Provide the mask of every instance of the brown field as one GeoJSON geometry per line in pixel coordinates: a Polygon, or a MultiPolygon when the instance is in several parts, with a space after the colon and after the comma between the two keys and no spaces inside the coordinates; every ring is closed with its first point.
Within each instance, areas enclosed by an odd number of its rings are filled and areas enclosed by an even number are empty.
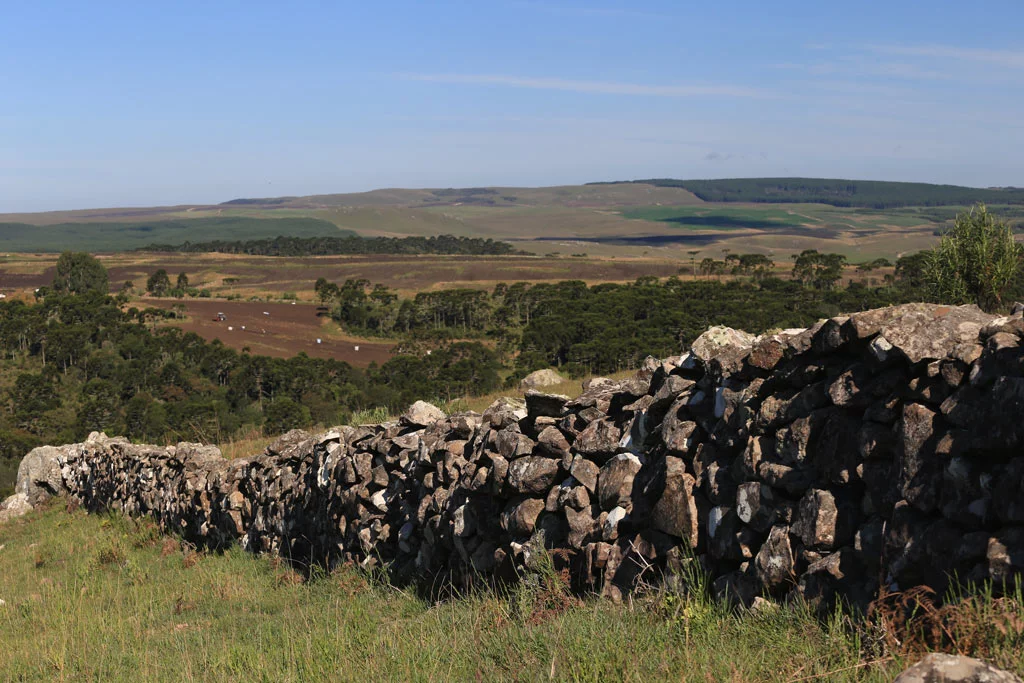
{"type": "Polygon", "coordinates": [[[189,319],[182,322],[166,321],[160,325],[174,325],[199,335],[208,340],[219,339],[228,347],[238,350],[248,347],[252,354],[286,358],[304,352],[311,357],[330,358],[347,362],[354,366],[364,367],[373,362],[382,363],[390,357],[393,344],[379,341],[364,341],[341,335],[326,324],[327,319],[317,315],[317,307],[309,304],[217,301],[190,299],[183,300],[146,298],[135,304],[165,308],[169,308],[178,303],[184,304],[189,319]],[[218,312],[225,313],[225,321],[215,321],[218,312]]]}
{"type": "MultiPolygon", "coordinates": [[[[135,252],[100,256],[110,275],[111,292],[119,290],[125,281],[131,281],[139,293],[151,273],[163,267],[174,281],[180,271],[186,273],[192,286],[210,290],[214,298],[192,299],[144,298],[132,300],[130,306],[170,308],[184,304],[186,321],[161,321],[159,325],[175,325],[209,340],[218,339],[235,350],[247,348],[254,354],[286,358],[305,351],[310,357],[335,358],[359,367],[387,361],[394,342],[361,339],[345,335],[335,324],[317,314],[313,284],[320,276],[339,283],[347,279],[362,278],[397,289],[406,297],[419,291],[458,287],[491,288],[499,282],[554,282],[576,278],[592,284],[604,282],[630,282],[641,276],[667,277],[678,273],[682,263],[675,260],[634,258],[609,259],[560,257],[402,256],[264,257],[215,254],[152,254],[135,252]],[[295,294],[299,303],[280,302],[285,293],[295,294]],[[229,296],[261,299],[257,301],[224,300],[229,296]],[[226,321],[214,321],[218,311],[225,313],[226,321]]],[[[33,289],[52,283],[57,255],[12,255],[0,260],[0,292],[11,298],[31,299],[33,289]]]]}
{"type": "MultiPolygon", "coordinates": [[[[284,292],[294,293],[300,300],[313,301],[313,284],[320,276],[339,284],[347,279],[362,278],[397,289],[406,295],[425,290],[465,287],[492,288],[497,282],[583,280],[592,284],[604,282],[630,282],[641,276],[666,277],[677,273],[684,263],[676,259],[618,258],[443,256],[338,256],[316,257],[265,257],[219,254],[154,254],[134,253],[100,256],[109,273],[112,291],[117,291],[125,281],[131,281],[138,290],[142,288],[150,274],[160,268],[167,270],[173,282],[179,272],[187,273],[191,286],[208,289],[216,296],[240,295],[245,297],[280,298],[284,292]]],[[[34,288],[52,283],[56,255],[37,256],[19,255],[0,260],[0,291],[34,288]]]]}

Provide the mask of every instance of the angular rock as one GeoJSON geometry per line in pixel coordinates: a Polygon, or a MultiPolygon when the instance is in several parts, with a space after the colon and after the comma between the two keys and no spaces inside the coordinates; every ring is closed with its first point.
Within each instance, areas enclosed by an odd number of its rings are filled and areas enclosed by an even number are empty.
{"type": "Polygon", "coordinates": [[[985,313],[973,305],[955,307],[929,304],[906,304],[891,308],[887,319],[880,327],[880,334],[911,363],[944,358],[959,344],[976,342],[982,328],[991,323],[996,317],[985,313]]]}
{"type": "Polygon", "coordinates": [[[538,390],[546,387],[560,384],[566,381],[556,370],[550,368],[535,371],[529,374],[519,382],[519,390],[525,393],[531,390],[538,390]]]}
{"type": "Polygon", "coordinates": [[[598,480],[600,469],[596,464],[580,455],[576,455],[573,459],[570,469],[570,474],[586,488],[591,493],[596,493],[598,484],[598,480]]]}
{"type": "Polygon", "coordinates": [[[544,500],[536,498],[522,498],[511,500],[502,513],[501,520],[501,525],[509,534],[519,537],[530,536],[534,531],[537,519],[544,509],[544,500]]]}
{"type": "Polygon", "coordinates": [[[404,412],[400,418],[400,422],[407,427],[427,427],[433,425],[435,422],[446,419],[445,413],[435,406],[429,403],[422,401],[416,401],[404,412]]]}
{"type": "Polygon", "coordinates": [[[526,456],[511,462],[508,469],[508,485],[515,491],[526,494],[546,494],[548,490],[557,479],[559,472],[559,460],[536,456],[526,456]]]}
{"type": "Polygon", "coordinates": [[[599,504],[603,510],[610,510],[618,506],[627,508],[631,507],[631,498],[635,476],[641,470],[641,463],[638,457],[633,454],[625,453],[616,456],[611,459],[601,468],[598,480],[598,487],[597,491],[599,504]]]}
{"type": "Polygon", "coordinates": [[[601,419],[591,423],[579,434],[574,443],[574,447],[578,453],[589,459],[602,464],[612,457],[618,450],[618,444],[622,435],[621,431],[611,420],[601,419]]]}
{"type": "Polygon", "coordinates": [[[526,408],[528,416],[535,418],[540,416],[555,417],[561,417],[564,413],[566,404],[569,402],[569,398],[565,396],[556,394],[548,394],[530,390],[525,393],[526,408]]]}
{"type": "Polygon", "coordinates": [[[759,550],[754,562],[758,579],[770,591],[775,591],[792,583],[795,579],[795,562],[789,538],[789,528],[785,526],[776,526],[771,528],[768,538],[759,550]]]}
{"type": "Polygon", "coordinates": [[[810,548],[827,549],[832,548],[836,542],[838,510],[832,493],[824,490],[810,489],[800,501],[798,514],[792,529],[793,533],[800,538],[804,545],[810,548]]]}
{"type": "Polygon", "coordinates": [[[685,463],[679,458],[666,456],[660,466],[660,475],[655,478],[656,486],[660,485],[662,489],[660,496],[651,511],[651,524],[652,528],[683,540],[692,549],[696,550],[701,541],[701,525],[702,513],[706,514],[707,506],[698,501],[698,494],[694,493],[696,482],[692,476],[686,472],[685,463]]]}

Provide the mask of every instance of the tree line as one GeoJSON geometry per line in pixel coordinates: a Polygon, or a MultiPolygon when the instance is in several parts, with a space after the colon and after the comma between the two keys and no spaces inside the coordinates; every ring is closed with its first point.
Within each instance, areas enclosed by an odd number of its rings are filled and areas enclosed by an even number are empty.
{"type": "Polygon", "coordinates": [[[220,240],[197,242],[186,242],[177,245],[152,244],[137,251],[200,253],[213,252],[220,253],[273,256],[358,255],[366,254],[413,255],[523,255],[528,253],[515,249],[511,244],[487,238],[476,238],[447,235],[425,237],[415,236],[398,238],[382,237],[334,236],[300,237],[279,236],[271,239],[239,240],[234,241],[220,240]]]}

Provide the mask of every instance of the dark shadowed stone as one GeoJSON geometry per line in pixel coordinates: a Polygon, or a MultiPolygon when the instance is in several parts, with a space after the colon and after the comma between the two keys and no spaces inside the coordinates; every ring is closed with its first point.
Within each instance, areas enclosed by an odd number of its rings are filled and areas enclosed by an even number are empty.
{"type": "Polygon", "coordinates": [[[899,459],[900,474],[899,481],[900,490],[907,501],[926,512],[933,509],[938,499],[937,485],[938,463],[933,451],[929,450],[928,445],[934,434],[936,413],[921,404],[906,404],[904,408],[899,427],[900,440],[899,459]]]}
{"type": "Polygon", "coordinates": [[[771,528],[768,538],[764,543],[755,558],[755,565],[758,578],[771,592],[791,583],[794,579],[795,563],[789,538],[789,528],[785,526],[776,526],[771,528]]]}
{"type": "Polygon", "coordinates": [[[771,528],[775,520],[774,495],[770,487],[759,482],[746,482],[739,485],[736,492],[736,512],[741,521],[758,531],[764,532],[771,528]]]}
{"type": "Polygon", "coordinates": [[[511,535],[521,537],[531,535],[535,528],[537,518],[543,512],[545,504],[544,500],[536,498],[517,498],[509,502],[501,516],[501,526],[511,535]]]}
{"type": "Polygon", "coordinates": [[[530,390],[526,392],[525,402],[528,416],[533,417],[541,416],[560,417],[563,415],[565,406],[570,399],[566,396],[555,394],[548,394],[530,390]]]}
{"type": "Polygon", "coordinates": [[[574,447],[577,452],[587,458],[599,463],[604,463],[616,453],[621,435],[621,431],[612,421],[605,419],[599,419],[589,424],[579,435],[574,443],[574,447]]]}
{"type": "Polygon", "coordinates": [[[510,463],[508,471],[508,485],[520,493],[545,494],[555,481],[559,471],[559,460],[536,456],[525,456],[510,463]]]}
{"type": "Polygon", "coordinates": [[[598,480],[598,500],[602,509],[610,510],[618,506],[629,508],[631,504],[631,497],[634,479],[641,468],[641,463],[638,457],[630,453],[623,453],[612,458],[601,468],[598,480]]]}
{"type": "Polygon", "coordinates": [[[535,444],[530,438],[520,433],[513,427],[508,427],[499,431],[496,436],[496,444],[500,455],[510,461],[531,454],[535,444]]]}
{"type": "Polygon", "coordinates": [[[599,512],[596,507],[588,507],[578,511],[570,507],[565,507],[564,512],[568,526],[568,545],[575,549],[581,549],[588,544],[600,539],[600,530],[596,518],[599,512]]]}
{"type": "Polygon", "coordinates": [[[564,434],[557,427],[549,426],[541,430],[537,438],[538,447],[545,453],[555,457],[561,457],[570,452],[570,445],[564,434]]]}
{"type": "Polygon", "coordinates": [[[811,489],[801,499],[797,516],[793,526],[793,533],[801,539],[805,546],[812,548],[828,549],[834,546],[836,539],[836,531],[838,512],[834,498],[831,492],[823,490],[811,489]]]}
{"type": "Polygon", "coordinates": [[[684,540],[693,549],[697,549],[701,538],[701,516],[707,509],[706,504],[699,504],[694,492],[696,482],[692,476],[686,472],[685,463],[679,458],[668,456],[659,465],[659,475],[655,479],[660,485],[663,480],[663,489],[651,512],[651,526],[659,531],[684,540]]]}
{"type": "Polygon", "coordinates": [[[748,356],[747,361],[750,365],[762,370],[772,370],[785,356],[786,347],[780,339],[773,337],[759,337],[753,344],[752,348],[748,356]]]}

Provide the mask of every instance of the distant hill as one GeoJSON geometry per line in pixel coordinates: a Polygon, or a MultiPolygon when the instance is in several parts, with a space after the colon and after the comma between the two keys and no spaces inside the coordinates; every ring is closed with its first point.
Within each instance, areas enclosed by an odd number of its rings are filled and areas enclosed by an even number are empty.
{"type": "Polygon", "coordinates": [[[920,183],[806,178],[744,178],[707,180],[650,179],[618,182],[608,184],[637,184],[686,189],[706,202],[801,203],[819,203],[842,207],[861,207],[881,209],[915,206],[959,206],[982,202],[993,204],[1024,204],[1024,188],[973,188],[961,186],[920,183]]]}

